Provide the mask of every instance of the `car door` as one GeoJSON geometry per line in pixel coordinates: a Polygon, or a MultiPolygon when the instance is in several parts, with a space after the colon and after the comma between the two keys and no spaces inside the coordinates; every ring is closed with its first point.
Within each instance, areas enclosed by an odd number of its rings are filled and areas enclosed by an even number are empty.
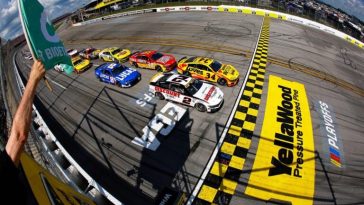
{"type": "Polygon", "coordinates": [[[203,73],[204,79],[207,80],[215,82],[216,81],[216,77],[214,72],[207,66],[200,64],[198,65],[199,71],[200,69],[203,73]]]}
{"type": "Polygon", "coordinates": [[[144,68],[149,68],[148,65],[148,61],[147,63],[148,58],[146,56],[140,55],[142,56],[138,56],[137,59],[138,66],[144,68]]]}
{"type": "Polygon", "coordinates": [[[183,100],[186,93],[185,94],[185,90],[182,85],[173,83],[171,85],[170,83],[170,88],[171,92],[167,94],[171,100],[181,103],[183,103],[183,100]]]}
{"type": "Polygon", "coordinates": [[[109,72],[107,70],[104,69],[101,71],[100,78],[103,82],[109,82],[110,80],[109,72]]]}
{"type": "Polygon", "coordinates": [[[189,64],[187,69],[191,75],[191,76],[201,78],[203,76],[203,72],[197,67],[197,64],[189,64]]]}

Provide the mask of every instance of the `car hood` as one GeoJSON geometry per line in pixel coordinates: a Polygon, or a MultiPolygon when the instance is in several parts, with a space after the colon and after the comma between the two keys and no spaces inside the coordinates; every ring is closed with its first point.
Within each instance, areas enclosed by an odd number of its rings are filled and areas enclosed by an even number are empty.
{"type": "Polygon", "coordinates": [[[195,97],[207,102],[210,105],[215,105],[220,103],[223,99],[223,92],[217,87],[213,85],[207,83],[203,83],[202,87],[200,88],[198,92],[193,95],[195,97]]]}
{"type": "Polygon", "coordinates": [[[169,65],[175,63],[176,61],[174,57],[170,55],[165,55],[155,61],[157,62],[157,63],[165,65],[169,65]]]}
{"type": "Polygon", "coordinates": [[[117,75],[115,77],[116,80],[123,83],[130,81],[132,81],[139,77],[140,75],[140,73],[134,69],[128,68],[125,69],[117,75]]]}
{"type": "Polygon", "coordinates": [[[222,65],[222,66],[218,72],[219,75],[224,77],[228,79],[229,80],[234,80],[238,78],[239,76],[239,72],[231,65],[224,65],[226,64],[222,65]]]}

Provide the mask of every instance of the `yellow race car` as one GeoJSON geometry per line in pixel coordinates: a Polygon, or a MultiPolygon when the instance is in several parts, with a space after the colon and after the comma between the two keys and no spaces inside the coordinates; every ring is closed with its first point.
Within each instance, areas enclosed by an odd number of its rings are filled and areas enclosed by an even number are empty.
{"type": "Polygon", "coordinates": [[[105,60],[103,61],[112,62],[126,62],[131,54],[130,50],[126,49],[121,49],[117,47],[112,47],[102,50],[99,54],[99,58],[105,60]]]}
{"type": "Polygon", "coordinates": [[[92,62],[91,64],[90,60],[84,59],[79,58],[81,57],[75,57],[77,58],[72,58],[72,63],[74,67],[74,71],[79,74],[80,73],[86,70],[92,66],[92,62]]]}
{"type": "Polygon", "coordinates": [[[178,65],[177,69],[178,73],[193,77],[195,78],[213,82],[216,82],[221,85],[233,86],[237,84],[239,80],[239,72],[231,65],[222,64],[215,60],[209,58],[201,57],[192,57],[190,58],[184,57],[178,61],[178,65]]]}

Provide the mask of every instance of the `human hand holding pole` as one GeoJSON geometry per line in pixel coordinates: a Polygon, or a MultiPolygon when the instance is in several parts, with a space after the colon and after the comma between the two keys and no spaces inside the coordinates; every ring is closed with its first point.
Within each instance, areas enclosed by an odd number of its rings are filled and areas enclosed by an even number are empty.
{"type": "Polygon", "coordinates": [[[39,82],[45,75],[45,69],[42,62],[38,60],[36,60],[33,65],[31,70],[27,84],[25,88],[24,93],[21,100],[15,115],[13,121],[9,138],[6,146],[6,150],[11,159],[17,167],[18,166],[21,153],[22,153],[24,146],[27,140],[31,121],[32,107],[33,101],[37,86],[39,82]]]}

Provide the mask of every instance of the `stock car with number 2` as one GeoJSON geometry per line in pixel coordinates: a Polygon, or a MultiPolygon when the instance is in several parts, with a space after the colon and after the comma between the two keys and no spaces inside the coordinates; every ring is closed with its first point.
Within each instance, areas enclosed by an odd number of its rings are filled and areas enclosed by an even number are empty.
{"type": "Polygon", "coordinates": [[[130,57],[129,60],[130,64],[138,68],[138,67],[143,68],[152,69],[156,70],[160,72],[166,72],[173,70],[176,66],[177,64],[175,59],[173,55],[165,54],[161,53],[154,50],[147,50],[149,51],[137,52],[133,53],[130,57]]]}
{"type": "Polygon", "coordinates": [[[195,78],[213,82],[216,82],[221,85],[233,86],[237,84],[239,80],[239,73],[232,65],[222,64],[215,60],[209,58],[201,57],[190,57],[192,58],[183,57],[178,63],[177,72],[184,75],[191,76],[195,78]]]}
{"type": "Polygon", "coordinates": [[[121,64],[117,63],[104,63],[95,69],[95,74],[98,79],[103,82],[120,86],[121,87],[130,87],[134,85],[139,81],[141,80],[141,74],[137,71],[135,69],[129,68],[121,64]]]}
{"type": "Polygon", "coordinates": [[[224,94],[217,86],[183,75],[176,74],[172,73],[159,73],[151,78],[149,87],[149,91],[153,93],[158,99],[163,100],[165,99],[177,102],[186,105],[194,107],[201,112],[213,112],[218,110],[222,105],[224,100],[223,98],[224,94]]]}

